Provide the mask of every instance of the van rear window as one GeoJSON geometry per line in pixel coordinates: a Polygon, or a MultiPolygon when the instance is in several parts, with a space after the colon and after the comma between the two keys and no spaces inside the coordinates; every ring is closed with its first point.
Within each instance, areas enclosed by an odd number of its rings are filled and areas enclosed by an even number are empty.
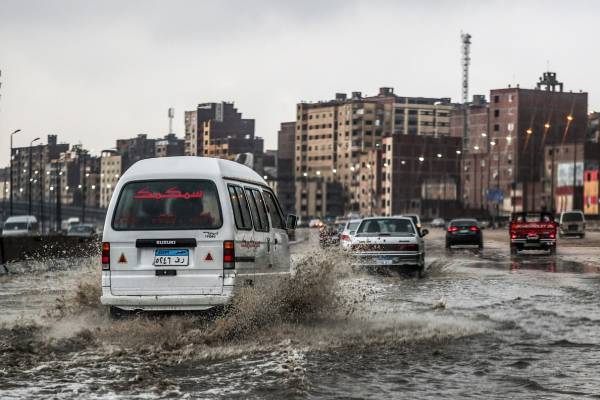
{"type": "Polygon", "coordinates": [[[180,230],[203,229],[216,229],[222,227],[222,217],[218,193],[215,185],[212,181],[194,180],[179,180],[173,181],[161,180],[159,181],[150,181],[132,182],[125,185],[121,191],[113,218],[113,229],[118,230],[180,230]]]}

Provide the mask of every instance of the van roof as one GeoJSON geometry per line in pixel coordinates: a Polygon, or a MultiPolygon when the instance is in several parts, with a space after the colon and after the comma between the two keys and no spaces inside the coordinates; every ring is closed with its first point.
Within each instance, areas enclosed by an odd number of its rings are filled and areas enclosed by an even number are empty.
{"type": "Polygon", "coordinates": [[[209,179],[228,178],[251,182],[262,185],[267,186],[265,180],[257,173],[248,167],[233,161],[208,157],[184,156],[178,156],[174,157],[167,157],[153,158],[141,160],[132,165],[124,174],[122,178],[126,181],[158,179],[172,178],[173,179],[198,179],[199,177],[209,179]]]}
{"type": "Polygon", "coordinates": [[[37,220],[35,216],[27,215],[24,215],[20,216],[12,216],[7,218],[5,222],[37,222],[37,220]]]}

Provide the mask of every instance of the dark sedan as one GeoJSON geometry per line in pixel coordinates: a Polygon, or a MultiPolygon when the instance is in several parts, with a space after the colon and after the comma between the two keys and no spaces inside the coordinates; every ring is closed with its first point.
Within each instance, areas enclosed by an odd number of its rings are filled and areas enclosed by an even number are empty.
{"type": "Polygon", "coordinates": [[[455,245],[475,245],[479,247],[479,249],[483,249],[483,235],[478,221],[474,219],[453,219],[448,225],[446,236],[446,248],[449,249],[455,245]]]}

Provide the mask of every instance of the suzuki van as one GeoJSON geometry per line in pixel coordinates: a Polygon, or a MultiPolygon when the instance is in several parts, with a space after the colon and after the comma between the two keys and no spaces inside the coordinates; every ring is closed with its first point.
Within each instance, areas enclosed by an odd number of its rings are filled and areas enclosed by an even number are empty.
{"type": "Polygon", "coordinates": [[[103,234],[102,251],[102,304],[107,305],[114,316],[122,311],[167,310],[204,310],[228,304],[236,287],[258,283],[266,279],[290,275],[290,263],[287,231],[295,229],[297,218],[293,215],[284,216],[276,196],[260,175],[244,165],[223,159],[198,157],[167,157],[142,160],[136,163],[125,172],[117,184],[108,208],[103,234]]]}

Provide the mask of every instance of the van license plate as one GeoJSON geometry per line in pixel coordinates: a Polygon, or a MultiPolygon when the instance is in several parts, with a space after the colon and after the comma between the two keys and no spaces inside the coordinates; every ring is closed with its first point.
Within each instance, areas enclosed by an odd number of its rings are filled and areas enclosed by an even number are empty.
{"type": "Polygon", "coordinates": [[[153,266],[189,266],[189,249],[155,249],[154,261],[153,266]]]}

